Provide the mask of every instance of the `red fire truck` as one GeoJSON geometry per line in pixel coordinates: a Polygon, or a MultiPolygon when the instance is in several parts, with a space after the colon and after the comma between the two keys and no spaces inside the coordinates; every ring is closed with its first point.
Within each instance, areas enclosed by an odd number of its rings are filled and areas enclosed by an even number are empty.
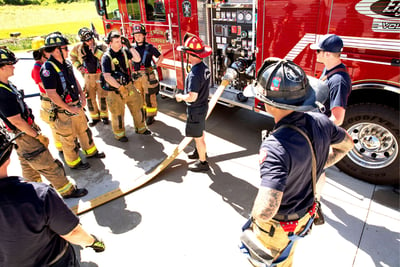
{"type": "Polygon", "coordinates": [[[99,15],[102,16],[106,33],[112,30],[117,30],[132,40],[132,25],[138,23],[144,24],[148,33],[147,40],[160,50],[164,56],[159,72],[162,95],[171,97],[184,87],[185,69],[186,64],[181,53],[176,50],[177,45],[182,45],[184,35],[188,32],[199,35],[213,50],[213,54],[206,61],[212,71],[212,93],[217,88],[226,70],[230,68],[237,72],[237,77],[224,92],[220,99],[221,103],[232,106],[238,106],[267,114],[257,99],[248,99],[242,95],[243,88],[254,80],[255,72],[265,59],[272,56],[291,60],[300,65],[310,75],[319,77],[323,69],[323,65],[316,62],[316,54],[308,47],[326,33],[334,33],[342,37],[345,46],[341,57],[348,68],[353,82],[353,90],[350,96],[344,126],[355,141],[355,148],[337,166],[346,173],[366,181],[379,184],[399,184],[399,110],[400,78],[400,1],[388,0],[312,0],[308,1],[296,0],[157,0],[96,0],[95,4],[99,15]]]}

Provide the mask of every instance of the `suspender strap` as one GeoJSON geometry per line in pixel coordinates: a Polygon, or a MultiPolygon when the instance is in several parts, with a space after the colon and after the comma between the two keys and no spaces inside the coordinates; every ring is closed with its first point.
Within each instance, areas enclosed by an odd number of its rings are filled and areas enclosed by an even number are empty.
{"type": "Polygon", "coordinates": [[[23,101],[23,97],[19,91],[11,84],[8,85],[10,86],[3,85],[5,84],[0,83],[0,88],[4,88],[5,89],[13,94],[15,94],[17,97],[17,101],[20,106],[23,116],[25,116],[25,113],[27,109],[25,103],[23,101]]]}
{"type": "Polygon", "coordinates": [[[320,79],[323,81],[327,80],[329,78],[333,75],[339,72],[346,72],[347,74],[347,69],[345,68],[338,68],[330,72],[326,75],[325,75],[320,79]]]}
{"type": "Polygon", "coordinates": [[[50,61],[47,61],[52,65],[54,69],[58,74],[60,78],[62,84],[63,92],[62,97],[63,101],[68,92],[68,89],[66,80],[64,74],[58,67],[54,62],[50,61]]]}

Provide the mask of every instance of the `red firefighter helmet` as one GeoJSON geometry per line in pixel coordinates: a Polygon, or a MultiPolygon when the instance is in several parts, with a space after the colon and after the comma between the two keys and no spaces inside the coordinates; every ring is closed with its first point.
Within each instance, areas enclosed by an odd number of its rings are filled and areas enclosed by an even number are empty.
{"type": "Polygon", "coordinates": [[[205,45],[201,39],[197,36],[192,34],[189,34],[185,36],[185,42],[183,46],[178,46],[177,49],[178,51],[182,51],[189,54],[202,58],[204,58],[208,56],[212,53],[212,50],[210,46],[205,45]]]}
{"type": "Polygon", "coordinates": [[[146,35],[146,30],[144,25],[140,24],[136,24],[133,26],[132,35],[139,33],[143,33],[142,34],[146,35]]]}

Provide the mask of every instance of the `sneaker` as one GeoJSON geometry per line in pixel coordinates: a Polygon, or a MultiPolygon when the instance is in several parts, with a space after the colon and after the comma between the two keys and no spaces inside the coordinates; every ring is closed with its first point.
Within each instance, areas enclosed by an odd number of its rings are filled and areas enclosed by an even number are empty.
{"type": "Polygon", "coordinates": [[[99,122],[101,121],[98,119],[93,119],[89,124],[90,127],[96,126],[95,125],[99,122]]]}
{"type": "Polygon", "coordinates": [[[149,116],[151,117],[147,117],[146,120],[146,124],[149,125],[153,124],[155,121],[154,116],[149,116]]]}
{"type": "Polygon", "coordinates": [[[104,152],[98,152],[98,151],[93,155],[85,157],[88,158],[105,158],[106,156],[104,152]]]}
{"type": "Polygon", "coordinates": [[[104,125],[108,125],[109,123],[109,119],[107,118],[103,118],[101,119],[104,125]]]}
{"type": "Polygon", "coordinates": [[[88,163],[83,163],[81,160],[78,164],[73,167],[71,167],[71,169],[80,170],[85,170],[90,168],[90,164],[88,163]]]}
{"type": "Polygon", "coordinates": [[[80,188],[75,188],[70,194],[63,196],[64,199],[73,198],[79,198],[84,196],[88,194],[88,193],[87,189],[83,188],[79,189],[80,188]]]}
{"type": "MultiPolygon", "coordinates": [[[[199,159],[199,155],[197,151],[197,149],[196,149],[193,151],[189,154],[188,153],[188,158],[191,159],[199,159]]],[[[208,158],[207,153],[206,154],[206,158],[208,158]]]]}
{"type": "Polygon", "coordinates": [[[151,135],[152,132],[150,130],[146,129],[143,133],[135,132],[142,135],[151,135]]]}
{"type": "Polygon", "coordinates": [[[202,162],[199,160],[198,160],[194,163],[189,165],[188,169],[191,171],[196,172],[205,172],[209,170],[209,165],[207,161],[203,162],[202,162]]]}
{"type": "Polygon", "coordinates": [[[118,139],[117,140],[121,142],[128,142],[128,138],[125,136],[122,137],[118,139]]]}

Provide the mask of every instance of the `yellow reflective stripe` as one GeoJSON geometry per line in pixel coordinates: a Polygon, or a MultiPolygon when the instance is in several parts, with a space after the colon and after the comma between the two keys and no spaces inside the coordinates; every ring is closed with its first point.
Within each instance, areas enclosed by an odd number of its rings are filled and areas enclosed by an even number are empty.
{"type": "Polygon", "coordinates": [[[154,112],[152,113],[157,112],[157,108],[151,107],[146,107],[146,112],[154,112]]]}
{"type": "Polygon", "coordinates": [[[66,160],[67,165],[71,167],[73,167],[77,165],[81,160],[81,159],[78,155],[78,158],[76,160],[72,161],[68,161],[66,160]]]}
{"type": "Polygon", "coordinates": [[[91,148],[87,150],[83,150],[83,151],[86,155],[90,155],[94,154],[97,150],[96,146],[94,145],[93,144],[92,148],[91,148]]]}
{"type": "Polygon", "coordinates": [[[97,114],[90,114],[90,117],[93,119],[99,119],[99,115],[97,114]]]}
{"type": "Polygon", "coordinates": [[[62,195],[70,191],[72,186],[74,185],[70,182],[68,183],[62,187],[56,190],[62,195]]]}
{"type": "Polygon", "coordinates": [[[144,130],[148,129],[145,127],[141,127],[143,128],[137,128],[137,130],[140,134],[140,132],[144,132],[144,130]]]}
{"type": "Polygon", "coordinates": [[[123,132],[114,132],[114,135],[117,137],[121,137],[125,136],[125,131],[121,131],[123,132]]]}
{"type": "Polygon", "coordinates": [[[100,60],[101,60],[102,56],[104,53],[102,50],[98,49],[97,49],[94,55],[94,56],[100,60]]]}
{"type": "Polygon", "coordinates": [[[61,72],[57,65],[51,61],[47,61],[52,64],[53,68],[55,69],[57,73],[60,73],[61,72]]]}
{"type": "Polygon", "coordinates": [[[100,116],[103,118],[108,118],[108,112],[100,112],[100,116]]]}
{"type": "Polygon", "coordinates": [[[72,64],[77,68],[79,68],[82,64],[78,61],[76,61],[72,64]]]}
{"type": "Polygon", "coordinates": [[[11,92],[13,92],[10,88],[2,84],[0,84],[0,87],[2,87],[11,92]]]}
{"type": "Polygon", "coordinates": [[[57,149],[61,149],[62,147],[62,143],[60,142],[55,142],[55,145],[57,149]]]}

